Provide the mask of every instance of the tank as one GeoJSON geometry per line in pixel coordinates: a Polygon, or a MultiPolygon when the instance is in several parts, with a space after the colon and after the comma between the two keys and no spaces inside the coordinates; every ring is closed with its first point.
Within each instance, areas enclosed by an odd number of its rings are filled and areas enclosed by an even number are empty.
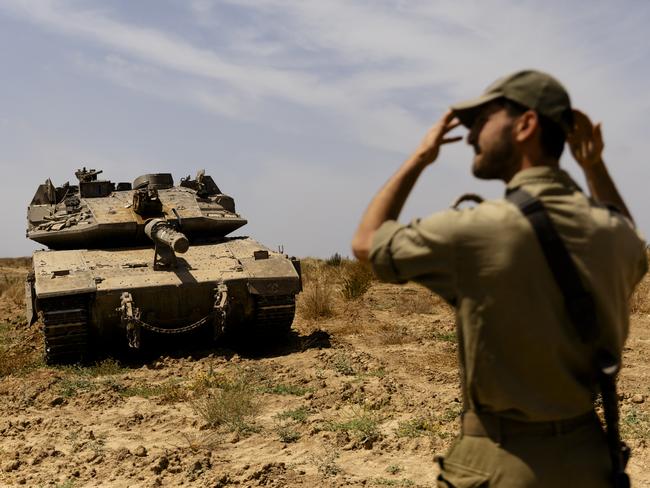
{"type": "Polygon", "coordinates": [[[235,200],[221,191],[212,178],[201,169],[193,180],[189,175],[176,186],[170,173],[140,175],[132,182],[114,182],[100,179],[101,170],[83,168],[76,171],[77,184],[66,183],[57,187],[49,179],[39,186],[28,208],[26,236],[50,249],[33,253],[33,268],[26,285],[27,319],[31,323],[42,320],[46,363],[73,363],[117,348],[140,349],[161,339],[172,342],[216,340],[229,333],[246,338],[278,336],[289,331],[294,317],[296,294],[301,291],[300,261],[279,251],[275,251],[246,236],[230,237],[231,233],[247,223],[235,210],[235,200]]]}

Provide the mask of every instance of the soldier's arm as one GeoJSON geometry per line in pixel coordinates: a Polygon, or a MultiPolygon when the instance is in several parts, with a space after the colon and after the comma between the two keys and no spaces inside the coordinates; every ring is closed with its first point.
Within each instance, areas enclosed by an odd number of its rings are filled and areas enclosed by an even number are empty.
{"type": "Polygon", "coordinates": [[[420,146],[379,191],[371,201],[363,216],[352,241],[352,249],[355,256],[361,261],[368,261],[374,235],[377,230],[385,221],[397,219],[409,194],[422,171],[437,158],[440,146],[445,143],[456,142],[463,137],[445,137],[447,133],[459,125],[459,121],[454,118],[453,113],[449,110],[443,116],[428,132],[420,146]]]}
{"type": "Polygon", "coordinates": [[[592,197],[599,202],[613,205],[631,220],[633,219],[607,169],[602,157],[604,146],[600,123],[593,125],[590,119],[582,112],[574,110],[575,127],[573,133],[568,137],[569,146],[574,157],[584,172],[592,197]]]}

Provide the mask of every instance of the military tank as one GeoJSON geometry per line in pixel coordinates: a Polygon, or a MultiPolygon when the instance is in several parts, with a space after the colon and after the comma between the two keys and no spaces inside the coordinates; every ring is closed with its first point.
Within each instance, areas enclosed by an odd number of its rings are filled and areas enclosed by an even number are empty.
{"type": "Polygon", "coordinates": [[[113,347],[139,349],[158,337],[173,341],[193,334],[202,341],[207,337],[216,340],[229,332],[250,338],[249,334],[276,335],[289,331],[294,317],[296,295],[301,289],[300,261],[279,251],[274,251],[248,237],[228,237],[230,233],[248,223],[236,212],[234,198],[222,193],[212,178],[202,170],[193,179],[188,176],[175,185],[171,173],[145,174],[130,182],[117,183],[99,179],[100,170],[82,168],[75,173],[78,183],[55,187],[49,178],[39,186],[28,208],[27,237],[50,248],[33,253],[33,268],[26,285],[27,318],[30,323],[42,319],[46,363],[70,363],[84,360],[113,347]]]}

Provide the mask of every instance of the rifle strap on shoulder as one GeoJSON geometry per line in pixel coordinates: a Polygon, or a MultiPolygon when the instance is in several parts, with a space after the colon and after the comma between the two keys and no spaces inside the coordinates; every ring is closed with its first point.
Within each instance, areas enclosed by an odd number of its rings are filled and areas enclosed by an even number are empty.
{"type": "MultiPolygon", "coordinates": [[[[562,293],[567,312],[581,340],[587,344],[595,342],[598,335],[596,306],[593,297],[583,284],[577,268],[562,239],[553,224],[541,201],[519,187],[506,193],[506,199],[517,206],[532,226],[555,281],[562,293]]],[[[619,367],[618,361],[605,351],[597,351],[595,360],[598,376],[598,381],[603,401],[608,443],[614,476],[614,487],[619,488],[628,488],[630,484],[629,478],[625,472],[629,448],[621,442],[618,424],[618,400],[616,390],[616,377],[619,367]]]]}

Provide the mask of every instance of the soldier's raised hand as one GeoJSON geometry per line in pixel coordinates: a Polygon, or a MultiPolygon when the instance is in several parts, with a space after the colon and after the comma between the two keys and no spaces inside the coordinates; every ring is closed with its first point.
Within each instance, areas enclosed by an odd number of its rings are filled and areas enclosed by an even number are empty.
{"type": "Polygon", "coordinates": [[[593,166],[602,163],[602,153],[604,146],[600,122],[594,125],[586,114],[578,110],[573,109],[574,121],[574,128],[567,138],[572,155],[583,170],[587,171],[593,168],[593,166]]]}
{"type": "Polygon", "coordinates": [[[444,144],[460,141],[463,136],[445,137],[449,132],[460,125],[460,121],[456,118],[450,109],[442,117],[442,118],[431,127],[425,136],[416,152],[418,164],[427,165],[435,161],[439,153],[440,146],[444,144]]]}

